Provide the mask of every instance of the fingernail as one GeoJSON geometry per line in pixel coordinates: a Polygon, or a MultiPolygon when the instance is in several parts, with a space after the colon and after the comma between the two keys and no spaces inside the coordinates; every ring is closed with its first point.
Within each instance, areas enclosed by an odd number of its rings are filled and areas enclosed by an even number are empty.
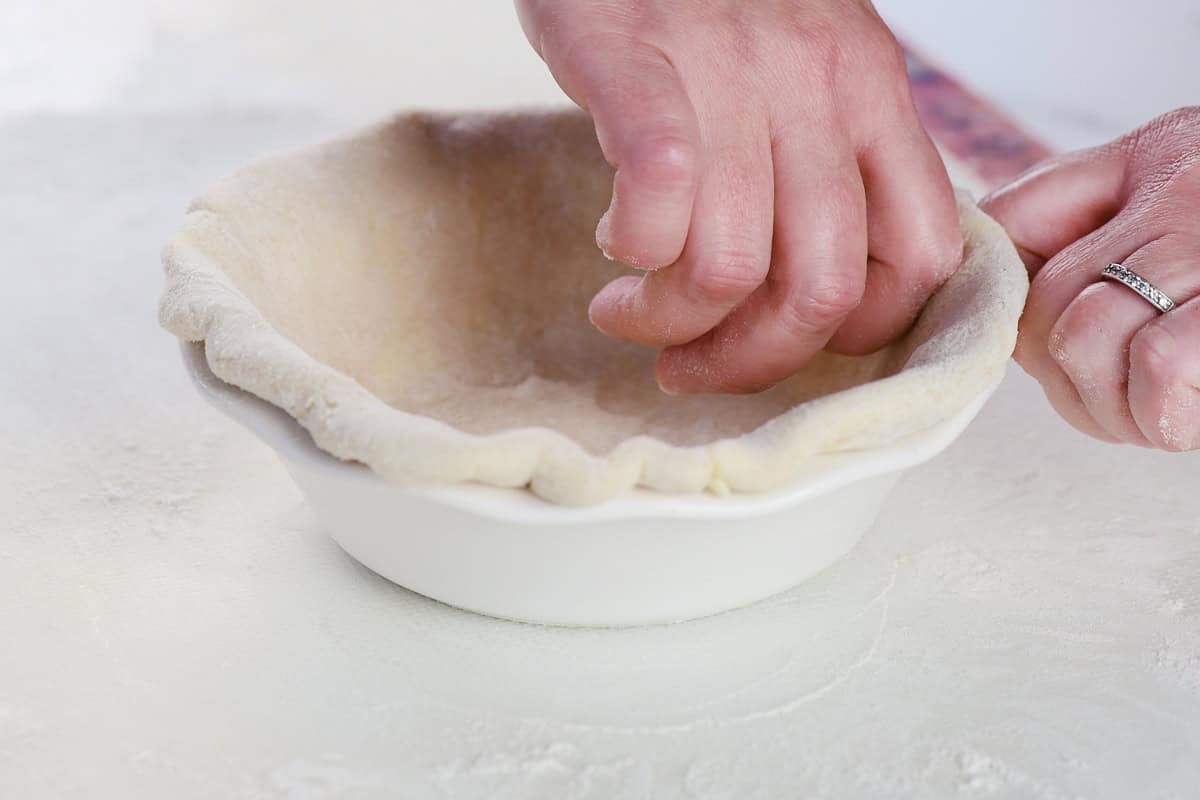
{"type": "Polygon", "coordinates": [[[593,325],[608,335],[615,335],[612,326],[606,326],[605,321],[614,321],[619,324],[623,319],[627,319],[635,307],[638,280],[629,276],[614,280],[600,289],[592,299],[588,307],[588,316],[593,325]]]}
{"type": "Polygon", "coordinates": [[[610,260],[615,260],[611,252],[611,226],[612,210],[611,206],[605,212],[600,219],[597,226],[595,235],[597,244],[604,256],[610,260]]]}
{"type": "Polygon", "coordinates": [[[678,396],[681,392],[678,370],[678,359],[674,348],[667,348],[661,352],[657,360],[655,371],[655,377],[660,391],[669,396],[678,396]]]}
{"type": "Polygon", "coordinates": [[[590,323],[598,330],[606,335],[610,335],[610,332],[603,327],[598,321],[596,312],[597,304],[594,298],[591,304],[590,302],[587,312],[590,323]]]}
{"type": "Polygon", "coordinates": [[[592,325],[607,335],[613,335],[612,330],[601,322],[606,316],[610,319],[614,316],[613,312],[620,304],[624,295],[621,291],[605,287],[594,297],[588,307],[588,318],[592,325]]]}

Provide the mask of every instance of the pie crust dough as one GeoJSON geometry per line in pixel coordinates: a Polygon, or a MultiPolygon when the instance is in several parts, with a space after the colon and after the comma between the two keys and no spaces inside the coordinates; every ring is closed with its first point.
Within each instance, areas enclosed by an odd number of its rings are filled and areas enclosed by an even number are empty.
{"type": "Polygon", "coordinates": [[[594,504],[639,486],[667,492],[755,492],[782,485],[816,454],[877,446],[939,422],[964,407],[998,376],[1014,346],[1017,322],[1028,286],[1025,270],[1005,232],[965,197],[959,197],[965,248],[963,265],[930,301],[913,330],[902,340],[866,358],[823,354],[794,376],[766,392],[748,396],[667,396],[653,382],[653,349],[607,338],[588,324],[587,302],[601,286],[626,270],[600,255],[592,231],[610,199],[612,171],[602,158],[589,119],[577,110],[545,113],[407,114],[356,135],[246,166],[192,203],[182,229],[165,250],[166,288],[160,307],[161,324],[181,339],[202,342],[214,374],[280,407],[299,421],[323,450],[401,483],[476,483],[529,488],[544,499],[563,504],[594,504]]]}

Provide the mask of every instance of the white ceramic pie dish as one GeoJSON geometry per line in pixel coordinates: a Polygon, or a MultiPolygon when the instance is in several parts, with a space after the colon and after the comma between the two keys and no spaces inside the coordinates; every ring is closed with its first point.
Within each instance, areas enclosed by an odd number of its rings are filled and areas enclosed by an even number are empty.
{"type": "Polygon", "coordinates": [[[205,399],[254,433],[276,451],[327,532],[347,553],[378,574],[413,591],[451,605],[488,615],[535,623],[580,626],[624,626],[682,621],[747,605],[796,585],[844,556],[874,522],[887,495],[904,471],[933,457],[955,440],[987,401],[999,379],[956,414],[922,432],[873,449],[816,456],[793,484],[775,491],[726,497],[662,494],[640,488],[599,506],[568,507],[551,504],[524,490],[469,484],[446,486],[402,486],[385,480],[361,465],[342,461],[317,448],[308,432],[283,410],[217,378],[207,366],[203,343],[181,343],[186,368],[205,399]]]}

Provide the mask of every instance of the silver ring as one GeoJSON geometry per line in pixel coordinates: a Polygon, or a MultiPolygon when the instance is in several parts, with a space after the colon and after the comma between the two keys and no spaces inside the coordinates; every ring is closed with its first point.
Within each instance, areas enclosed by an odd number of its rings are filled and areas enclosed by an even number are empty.
{"type": "Polygon", "coordinates": [[[1118,263],[1111,263],[1103,270],[1102,277],[1116,281],[1131,289],[1163,313],[1171,311],[1175,306],[1174,301],[1168,296],[1136,272],[1118,263]]]}

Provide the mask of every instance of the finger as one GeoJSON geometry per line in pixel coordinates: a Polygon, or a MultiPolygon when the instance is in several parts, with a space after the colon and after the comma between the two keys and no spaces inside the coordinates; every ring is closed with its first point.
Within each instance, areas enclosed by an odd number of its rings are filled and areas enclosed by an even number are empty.
{"type": "Polygon", "coordinates": [[[1115,143],[1096,148],[1075,152],[1036,166],[1009,184],[984,198],[980,207],[1003,225],[1021,252],[1032,278],[1048,260],[1071,244],[1101,228],[1117,214],[1125,201],[1125,151],[1120,144],[1115,143]]]}
{"type": "Polygon", "coordinates": [[[1128,345],[1139,324],[1144,322],[1144,308],[1130,313],[1119,300],[1114,304],[1113,287],[1095,283],[1084,289],[1069,305],[1050,333],[1048,347],[1051,357],[1071,382],[1087,413],[1109,436],[1118,441],[1142,445],[1147,444],[1131,415],[1127,399],[1128,345]]]}
{"type": "MultiPolygon", "coordinates": [[[[1120,211],[1125,194],[1123,151],[1115,144],[1077,153],[1036,168],[983,201],[984,210],[996,217],[1014,238],[1032,277],[1030,294],[1022,318],[1015,357],[1020,364],[1040,381],[1055,408],[1075,427],[1103,441],[1122,441],[1092,416],[1062,362],[1072,358],[1059,339],[1052,343],[1050,336],[1069,305],[1099,277],[1104,265],[1127,257],[1157,235],[1132,212],[1120,211]]],[[[1079,380],[1085,393],[1095,385],[1085,377],[1079,380]]]]}
{"type": "MultiPolygon", "coordinates": [[[[1051,355],[1072,382],[1089,413],[1110,435],[1122,441],[1145,446],[1150,444],[1131,412],[1129,391],[1130,347],[1136,333],[1161,312],[1126,286],[1098,279],[1082,291],[1065,309],[1049,336],[1051,355]]],[[[1121,262],[1173,297],[1188,298],[1200,293],[1200,274],[1194,266],[1200,262],[1200,242],[1172,233],[1148,244],[1121,262]]]]}
{"type": "Polygon", "coordinates": [[[768,137],[745,125],[727,127],[727,141],[710,149],[714,156],[701,182],[684,252],[675,264],[634,279],[620,279],[606,286],[593,300],[589,312],[595,325],[608,334],[659,346],[687,343],[711,330],[764,281],[771,261],[773,180],[768,137]]]}
{"type": "Polygon", "coordinates": [[[1028,373],[1038,379],[1054,407],[1077,429],[1104,441],[1121,441],[1091,416],[1080,395],[1079,389],[1064,370],[1064,365],[1073,358],[1063,347],[1063,340],[1051,338],[1055,326],[1073,300],[1099,279],[1103,267],[1136,251],[1141,241],[1131,237],[1133,228],[1120,224],[1119,218],[1063,250],[1036,270],[1022,317],[1014,357],[1028,373]]]}
{"type": "Polygon", "coordinates": [[[1041,340],[1048,354],[1053,355],[1054,345],[1051,341],[1051,333],[1067,308],[1085,289],[1098,281],[1104,268],[1110,263],[1122,261],[1161,235],[1158,225],[1135,209],[1126,209],[1096,230],[1054,255],[1034,276],[1021,321],[1023,332],[1030,340],[1041,340]]]}
{"type": "Polygon", "coordinates": [[[866,190],[869,254],[865,288],[861,304],[852,312],[830,342],[829,349],[849,354],[863,354],[875,351],[903,334],[914,322],[925,302],[958,267],[962,259],[962,238],[955,196],[942,160],[911,108],[901,118],[888,123],[889,136],[860,154],[859,161],[866,190]]]}
{"type": "Polygon", "coordinates": [[[1093,438],[1110,443],[1119,443],[1117,439],[1110,434],[1094,420],[1083,403],[1074,385],[1066,374],[1054,364],[1045,359],[1031,361],[1018,359],[1018,362],[1026,372],[1040,384],[1046,397],[1055,411],[1075,429],[1093,438]]]}
{"type": "Polygon", "coordinates": [[[684,87],[670,60],[656,47],[623,34],[609,33],[582,36],[560,50],[547,45],[544,57],[565,92],[592,114],[602,152],[616,171],[612,200],[597,226],[597,242],[607,255],[641,268],[652,269],[672,263],[679,257],[686,239],[700,172],[700,138],[696,114],[684,87]]]}
{"type": "Polygon", "coordinates": [[[771,271],[766,282],[716,329],[695,342],[663,351],[657,369],[659,382],[668,392],[758,391],[791,375],[821,350],[861,298],[865,279],[867,240],[864,187],[852,154],[832,145],[811,150],[795,139],[775,147],[775,221],[771,271]]]}
{"type": "Polygon", "coordinates": [[[1130,347],[1129,400],[1134,419],[1149,443],[1166,450],[1179,451],[1200,449],[1200,298],[1194,298],[1147,324],[1134,337],[1130,347]]]}
{"type": "Polygon", "coordinates": [[[1019,326],[1014,358],[1026,373],[1037,380],[1054,410],[1073,427],[1085,434],[1107,442],[1117,442],[1091,416],[1084,405],[1073,383],[1050,355],[1045,340],[1026,333],[1023,323],[1019,326]]]}
{"type": "Polygon", "coordinates": [[[1119,441],[1090,415],[1071,379],[1063,369],[1064,358],[1061,341],[1051,341],[1051,334],[1059,319],[1073,300],[1091,284],[1098,280],[1103,267],[1137,250],[1140,241],[1125,241],[1131,229],[1114,221],[1063,250],[1036,272],[1020,323],[1015,358],[1028,372],[1039,380],[1056,409],[1078,429],[1107,441],[1119,441]]]}

